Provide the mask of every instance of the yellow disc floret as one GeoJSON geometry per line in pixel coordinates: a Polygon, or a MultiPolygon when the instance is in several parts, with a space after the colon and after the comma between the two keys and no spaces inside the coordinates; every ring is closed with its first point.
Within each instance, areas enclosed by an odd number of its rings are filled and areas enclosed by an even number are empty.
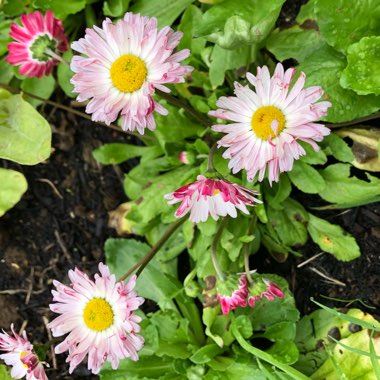
{"type": "Polygon", "coordinates": [[[144,82],[146,78],[147,74],[147,69],[145,63],[139,58],[133,55],[129,54],[125,54],[120,57],[111,65],[110,74],[112,82],[115,87],[122,92],[127,93],[131,93],[140,89],[144,82]]]}
{"type": "MultiPolygon", "coordinates": [[[[29,353],[28,351],[22,351],[20,354],[20,359],[21,359],[29,353]]],[[[22,365],[26,368],[28,368],[28,365],[22,362],[22,365]]]]}
{"type": "Polygon", "coordinates": [[[105,300],[100,298],[94,298],[86,304],[83,314],[84,321],[87,327],[92,330],[99,332],[105,330],[110,327],[113,323],[114,315],[112,308],[109,303],[105,300]]]}
{"type": "Polygon", "coordinates": [[[281,132],[285,127],[285,117],[283,113],[277,107],[273,106],[264,106],[257,109],[253,115],[251,122],[253,132],[260,138],[263,140],[268,140],[269,138],[273,138],[281,132]]]}

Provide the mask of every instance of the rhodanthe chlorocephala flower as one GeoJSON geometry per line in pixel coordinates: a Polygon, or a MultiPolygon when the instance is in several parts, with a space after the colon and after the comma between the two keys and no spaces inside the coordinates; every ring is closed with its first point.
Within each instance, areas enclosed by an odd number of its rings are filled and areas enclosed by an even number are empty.
{"type": "Polygon", "coordinates": [[[85,111],[92,115],[93,121],[101,121],[109,124],[121,116],[121,125],[124,130],[132,131],[136,129],[143,135],[145,128],[154,130],[156,126],[153,114],[154,110],[163,115],[167,115],[167,110],[159,103],[152,98],[156,89],[166,92],[171,92],[165,84],[184,82],[184,75],[192,70],[191,66],[181,65],[181,61],[189,56],[189,50],[185,49],[173,54],[182,37],[182,32],[174,32],[169,26],[157,30],[157,19],[146,17],[131,13],[126,13],[123,19],[118,20],[114,25],[108,18],[103,22],[102,29],[96,26],[87,29],[85,37],[80,39],[72,44],[72,48],[83,55],[72,57],[71,68],[75,74],[72,79],[79,101],[89,100],[85,111]]]}
{"type": "Polygon", "coordinates": [[[6,353],[0,355],[0,359],[4,360],[7,365],[12,366],[11,373],[12,378],[17,379],[26,378],[26,380],[48,380],[42,363],[33,350],[33,346],[28,339],[25,330],[21,336],[14,331],[14,325],[11,326],[12,336],[5,332],[0,333],[0,351],[5,351],[6,353]]]}
{"type": "Polygon", "coordinates": [[[5,60],[14,65],[20,66],[19,70],[22,75],[39,78],[45,75],[50,75],[54,66],[59,63],[58,57],[68,49],[68,43],[63,29],[61,20],[54,18],[53,14],[49,9],[44,16],[38,11],[31,13],[21,15],[21,26],[16,23],[12,23],[10,29],[10,35],[15,41],[8,44],[9,53],[5,60]]]}
{"type": "Polygon", "coordinates": [[[230,160],[228,165],[234,174],[245,168],[247,177],[250,182],[258,175],[258,180],[262,181],[266,172],[270,183],[279,180],[279,173],[292,170],[294,161],[306,154],[304,149],[298,142],[302,141],[309,144],[317,151],[320,147],[315,143],[320,141],[330,133],[329,129],[315,121],[326,115],[331,103],[327,101],[317,101],[323,96],[323,89],[318,86],[304,88],[305,80],[305,74],[301,72],[296,82],[292,86],[292,80],[296,70],[292,68],[285,71],[283,65],[278,63],[272,78],[267,67],[258,67],[256,76],[248,72],[246,77],[255,90],[235,82],[235,96],[219,98],[217,102],[218,110],[208,112],[212,116],[234,122],[229,124],[219,124],[212,126],[213,130],[227,134],[218,141],[218,146],[229,148],[223,153],[223,157],[230,160]]]}
{"type": "Polygon", "coordinates": [[[188,184],[165,196],[169,204],[175,204],[181,202],[181,204],[174,215],[179,218],[184,216],[190,211],[189,219],[196,223],[201,222],[205,222],[209,216],[218,221],[219,216],[224,217],[228,215],[234,218],[238,217],[236,208],[246,214],[250,214],[246,206],[252,206],[256,203],[262,202],[254,197],[257,193],[256,191],[247,189],[239,185],[231,183],[227,180],[223,180],[207,178],[205,176],[199,175],[196,182],[188,184]]]}
{"type": "Polygon", "coordinates": [[[57,281],[53,281],[56,289],[52,291],[54,303],[50,305],[51,311],[62,314],[49,323],[53,336],[57,337],[68,334],[64,341],[54,348],[57,353],[69,352],[66,362],[70,363],[70,374],[87,355],[88,369],[97,375],[105,361],[109,361],[113,369],[117,368],[121,359],[129,358],[135,361],[138,360],[138,351],[143,347],[144,339],[138,334],[140,330],[139,323],[141,319],[134,312],[143,302],[143,298],[138,297],[134,289],[136,281],[136,276],[131,277],[127,283],[116,281],[115,275],[111,274],[107,266],[100,262],[99,267],[100,275],[96,274],[93,281],[84,273],[78,269],[70,270],[68,274],[71,281],[70,286],[66,286],[57,281]]]}

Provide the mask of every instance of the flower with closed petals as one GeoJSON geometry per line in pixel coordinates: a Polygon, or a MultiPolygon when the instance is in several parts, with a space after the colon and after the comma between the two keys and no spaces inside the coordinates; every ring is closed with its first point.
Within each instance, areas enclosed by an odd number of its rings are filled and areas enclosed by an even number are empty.
{"type": "Polygon", "coordinates": [[[21,74],[29,77],[40,77],[51,74],[53,67],[59,63],[58,57],[68,49],[68,42],[63,29],[61,20],[54,18],[53,14],[49,9],[44,16],[38,11],[32,13],[21,15],[21,26],[16,23],[12,23],[10,30],[10,36],[16,41],[8,44],[8,49],[9,53],[5,60],[14,65],[20,66],[19,70],[21,74]]]}
{"type": "Polygon", "coordinates": [[[257,301],[261,301],[265,298],[272,302],[276,298],[284,298],[284,294],[277,284],[274,283],[267,279],[263,278],[258,278],[253,280],[253,283],[248,286],[248,304],[250,307],[254,307],[257,301]]]}
{"type": "Polygon", "coordinates": [[[262,181],[266,172],[270,183],[279,181],[279,173],[290,171],[295,160],[306,154],[305,150],[298,142],[302,141],[309,144],[318,152],[319,148],[316,142],[320,142],[325,136],[329,134],[331,130],[315,122],[327,114],[327,110],[332,104],[327,101],[317,102],[323,96],[323,89],[318,86],[304,88],[305,80],[305,75],[302,71],[297,81],[291,85],[296,70],[292,68],[285,71],[283,67],[279,62],[271,79],[267,66],[258,67],[256,76],[247,72],[247,80],[254,86],[256,91],[235,82],[235,97],[220,97],[217,102],[218,110],[208,113],[220,119],[229,120],[234,123],[213,125],[212,130],[227,134],[218,141],[218,147],[224,147],[229,148],[223,153],[223,157],[230,160],[228,165],[234,174],[245,168],[247,177],[250,182],[258,175],[258,180],[262,181]]]}
{"type": "Polygon", "coordinates": [[[182,37],[182,32],[175,32],[168,26],[158,31],[156,18],[143,17],[138,14],[126,13],[123,19],[118,20],[114,25],[108,18],[103,23],[102,28],[95,26],[86,30],[86,35],[72,44],[72,48],[84,56],[74,56],[71,63],[71,68],[75,74],[71,80],[74,85],[74,91],[80,95],[76,98],[80,101],[90,100],[86,108],[86,112],[92,115],[92,120],[104,122],[109,125],[121,115],[121,125],[123,130],[133,131],[137,129],[143,135],[145,128],[152,130],[156,127],[153,115],[154,111],[166,116],[167,111],[164,107],[154,100],[152,96],[156,89],[166,92],[171,92],[164,84],[184,82],[184,75],[193,69],[189,66],[182,66],[179,62],[189,56],[189,50],[185,49],[173,54],[182,37]]]}
{"type": "Polygon", "coordinates": [[[23,336],[18,335],[14,330],[13,324],[11,327],[12,335],[7,334],[6,332],[0,333],[0,351],[6,351],[6,353],[0,355],[0,359],[4,360],[6,364],[12,366],[11,375],[13,379],[20,379],[25,376],[27,380],[48,380],[43,367],[43,363],[39,361],[37,356],[33,350],[33,346],[28,340],[25,330],[22,335],[23,336]]]}
{"type": "Polygon", "coordinates": [[[236,209],[241,210],[244,214],[249,214],[246,206],[253,206],[255,202],[262,203],[253,196],[258,194],[257,192],[229,182],[225,180],[212,179],[199,175],[196,182],[191,183],[180,188],[172,193],[165,195],[169,204],[175,204],[181,202],[181,204],[174,215],[179,218],[182,217],[190,211],[190,220],[196,223],[201,222],[205,222],[210,215],[214,220],[218,220],[219,216],[224,217],[228,215],[234,218],[238,217],[236,209]]]}
{"type": "Polygon", "coordinates": [[[216,285],[217,293],[217,297],[221,305],[223,315],[226,315],[232,310],[236,309],[239,306],[246,307],[247,303],[248,287],[248,283],[246,275],[241,275],[240,277],[236,275],[229,275],[225,281],[218,280],[216,285]]]}
{"type": "Polygon", "coordinates": [[[71,281],[71,286],[66,286],[55,280],[54,285],[57,290],[52,290],[54,303],[49,306],[52,311],[61,315],[49,323],[53,336],[57,337],[68,334],[64,341],[54,348],[56,353],[70,352],[66,361],[71,364],[68,372],[72,373],[75,367],[87,357],[88,369],[97,375],[105,361],[109,361],[113,369],[117,368],[121,359],[129,358],[135,361],[139,359],[137,352],[143,347],[144,339],[138,334],[140,330],[139,323],[142,319],[133,312],[143,303],[143,298],[137,296],[135,290],[136,276],[131,277],[127,283],[116,281],[115,275],[111,275],[108,267],[100,262],[99,267],[100,275],[96,274],[93,281],[87,275],[78,269],[70,270],[68,274],[71,281]]]}

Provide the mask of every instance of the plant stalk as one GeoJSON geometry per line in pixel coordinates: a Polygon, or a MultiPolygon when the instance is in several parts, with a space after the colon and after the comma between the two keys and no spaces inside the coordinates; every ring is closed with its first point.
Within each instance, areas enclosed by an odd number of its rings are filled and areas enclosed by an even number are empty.
{"type": "MultiPolygon", "coordinates": [[[[245,271],[247,278],[248,282],[251,283],[253,282],[251,275],[249,264],[249,250],[251,243],[250,241],[249,243],[245,243],[244,248],[244,261],[245,271]]],[[[252,235],[255,229],[257,221],[257,217],[254,213],[250,222],[248,229],[248,236],[252,235]]]]}
{"type": "Polygon", "coordinates": [[[212,243],[211,252],[211,257],[214,268],[219,279],[223,281],[225,280],[225,275],[221,268],[220,264],[217,258],[217,246],[221,237],[223,231],[228,220],[226,216],[221,223],[216,233],[212,243]]]}
{"type": "Polygon", "coordinates": [[[138,277],[150,261],[152,260],[155,255],[176,230],[188,219],[183,218],[170,225],[158,242],[154,245],[148,253],[142,258],[131,268],[121,277],[120,277],[118,281],[123,281],[130,275],[138,268],[139,268],[136,274],[138,277]]]}
{"type": "Polygon", "coordinates": [[[380,118],[380,112],[377,112],[370,115],[365,116],[351,121],[339,123],[324,124],[329,128],[340,128],[358,124],[363,122],[371,120],[380,118]]]}

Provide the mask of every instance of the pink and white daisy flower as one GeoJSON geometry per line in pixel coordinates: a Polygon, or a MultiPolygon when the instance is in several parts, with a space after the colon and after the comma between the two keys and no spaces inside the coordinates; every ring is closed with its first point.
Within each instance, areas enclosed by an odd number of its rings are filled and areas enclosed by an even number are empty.
{"type": "Polygon", "coordinates": [[[92,120],[105,122],[110,125],[121,113],[123,130],[132,131],[136,129],[143,135],[145,127],[153,131],[156,125],[153,115],[153,110],[165,116],[168,111],[151,97],[156,89],[166,92],[171,92],[164,84],[185,82],[183,76],[193,69],[189,66],[181,66],[179,62],[189,56],[189,50],[185,49],[173,54],[174,50],[182,37],[182,32],[175,32],[168,26],[158,31],[156,18],[143,17],[138,14],[126,13],[124,19],[118,20],[114,25],[108,18],[103,22],[102,29],[96,26],[92,29],[87,29],[85,37],[71,44],[73,49],[85,56],[74,56],[70,68],[76,73],[73,77],[74,91],[80,95],[76,98],[80,101],[91,99],[86,108],[86,112],[92,115],[92,120]]]}
{"type": "Polygon", "coordinates": [[[246,307],[247,303],[248,289],[248,283],[246,275],[241,275],[240,278],[236,275],[231,275],[224,281],[217,281],[216,287],[217,291],[217,296],[222,308],[222,313],[226,315],[232,310],[236,309],[239,306],[246,307]]]}
{"type": "Polygon", "coordinates": [[[10,36],[17,42],[11,42],[8,46],[9,53],[5,60],[14,65],[20,65],[19,69],[21,74],[26,76],[39,78],[45,75],[50,75],[54,66],[59,63],[57,58],[68,49],[68,42],[63,29],[61,20],[54,18],[53,14],[49,9],[44,16],[38,11],[28,14],[21,15],[21,26],[15,23],[10,26],[10,36]]]}
{"type": "Polygon", "coordinates": [[[246,205],[253,206],[255,202],[262,203],[252,195],[258,195],[256,191],[247,189],[241,186],[229,182],[225,180],[212,179],[199,175],[196,182],[188,184],[169,194],[165,195],[165,199],[167,199],[169,204],[174,204],[181,202],[180,206],[175,213],[175,216],[179,218],[184,216],[191,210],[189,219],[194,223],[205,222],[210,215],[214,220],[218,220],[219,216],[224,216],[229,215],[234,218],[238,217],[236,209],[241,210],[244,214],[249,214],[246,205]]]}
{"type": "Polygon", "coordinates": [[[260,278],[253,281],[253,283],[248,286],[248,303],[250,307],[254,307],[257,301],[261,301],[265,298],[272,302],[276,298],[284,298],[284,294],[280,288],[274,283],[264,278],[260,278]]]}
{"type": "Polygon", "coordinates": [[[209,114],[218,118],[232,121],[235,123],[213,125],[213,130],[227,134],[218,143],[218,147],[228,147],[222,156],[229,160],[229,167],[234,174],[244,168],[247,172],[248,181],[253,181],[257,173],[259,181],[263,180],[266,170],[270,182],[279,180],[279,173],[292,170],[293,162],[307,153],[297,141],[303,141],[309,144],[318,152],[319,148],[315,141],[319,142],[330,133],[329,128],[314,122],[327,114],[327,110],[332,104],[327,101],[317,102],[324,93],[321,87],[315,86],[304,89],[305,75],[302,71],[300,76],[290,89],[291,83],[296,70],[292,68],[285,71],[283,67],[279,62],[271,79],[267,66],[258,67],[256,76],[247,72],[247,79],[255,87],[256,92],[235,82],[235,97],[221,97],[217,102],[219,109],[215,111],[210,111],[209,114]]]}
{"type": "Polygon", "coordinates": [[[95,274],[94,281],[78,269],[70,270],[68,274],[71,281],[71,286],[66,286],[55,280],[54,285],[57,290],[52,291],[54,303],[49,306],[51,310],[61,315],[48,324],[54,336],[58,337],[70,333],[64,341],[54,348],[56,353],[62,353],[68,350],[69,354],[66,361],[70,363],[69,373],[72,373],[79,363],[88,355],[88,369],[97,375],[105,361],[109,361],[113,369],[117,368],[121,359],[129,358],[135,361],[139,359],[137,352],[143,347],[144,339],[138,335],[140,328],[138,324],[142,319],[133,312],[145,301],[133,291],[136,281],[136,276],[131,277],[129,281],[125,283],[116,281],[115,275],[111,275],[108,267],[100,262],[99,267],[100,274],[95,274]]]}
{"type": "Polygon", "coordinates": [[[0,359],[4,360],[6,364],[12,366],[11,374],[12,378],[19,379],[23,378],[25,375],[27,380],[48,380],[44,370],[43,365],[33,351],[33,346],[28,340],[25,330],[21,336],[14,331],[13,325],[11,325],[12,336],[6,333],[7,332],[0,333],[0,351],[6,351],[7,353],[0,355],[0,359]]]}

